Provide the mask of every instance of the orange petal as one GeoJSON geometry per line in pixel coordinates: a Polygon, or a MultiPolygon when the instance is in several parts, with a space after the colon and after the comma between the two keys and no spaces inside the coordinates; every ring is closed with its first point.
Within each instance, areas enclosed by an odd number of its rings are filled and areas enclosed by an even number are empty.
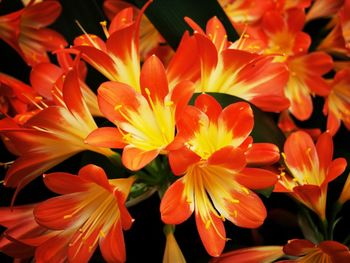
{"type": "Polygon", "coordinates": [[[161,218],[164,223],[169,224],[179,224],[183,222],[189,218],[193,212],[194,208],[193,202],[193,196],[186,196],[186,193],[184,192],[185,186],[185,181],[184,177],[176,181],[168,188],[163,197],[161,201],[160,208],[161,218]]]}
{"type": "Polygon", "coordinates": [[[319,162],[319,168],[326,172],[332,160],[333,154],[333,142],[332,137],[329,132],[324,132],[326,133],[321,134],[318,139],[316,144],[316,148],[318,156],[319,162]]]}
{"type": "Polygon", "coordinates": [[[233,203],[229,201],[226,201],[226,210],[230,212],[230,216],[228,219],[236,225],[240,227],[251,228],[256,228],[262,225],[265,219],[267,214],[266,209],[263,203],[259,197],[254,193],[243,187],[242,191],[237,191],[235,190],[231,192],[232,197],[237,200],[239,200],[239,203],[233,203]]]}
{"type": "Polygon", "coordinates": [[[114,63],[112,59],[104,52],[94,47],[86,46],[74,46],[74,49],[76,49],[82,52],[82,56],[84,59],[86,61],[95,68],[99,71],[106,77],[110,80],[117,80],[118,73],[114,66],[114,63]]]}
{"type": "Polygon", "coordinates": [[[286,254],[294,256],[301,256],[307,254],[307,253],[309,250],[314,248],[316,246],[311,241],[303,239],[292,239],[294,240],[289,240],[287,244],[284,246],[283,250],[286,254]]]}
{"type": "Polygon", "coordinates": [[[154,55],[152,55],[145,61],[142,67],[140,78],[141,91],[144,97],[148,100],[163,102],[165,97],[169,93],[168,87],[168,83],[167,78],[164,67],[161,61],[154,55]]]}
{"type": "Polygon", "coordinates": [[[201,94],[196,98],[195,105],[195,106],[201,110],[202,112],[206,114],[211,122],[216,123],[219,116],[222,110],[222,108],[218,101],[213,97],[209,95],[205,94],[201,94]]]}
{"type": "Polygon", "coordinates": [[[224,248],[226,241],[226,235],[224,225],[221,218],[211,212],[209,212],[208,218],[204,218],[205,222],[204,223],[203,219],[200,214],[196,212],[195,216],[197,229],[204,246],[209,255],[214,257],[218,257],[222,252],[224,248]]]}
{"type": "Polygon", "coordinates": [[[68,262],[77,263],[84,262],[88,262],[91,257],[93,254],[98,244],[95,240],[98,239],[98,235],[100,235],[101,226],[94,226],[93,232],[86,236],[79,231],[76,231],[70,239],[75,241],[68,244],[67,249],[67,256],[68,262]]]}
{"type": "Polygon", "coordinates": [[[231,146],[227,146],[218,150],[211,155],[208,160],[208,165],[215,165],[227,168],[236,172],[241,171],[246,165],[246,159],[243,151],[239,148],[235,148],[231,146]]]}
{"type": "Polygon", "coordinates": [[[134,12],[132,7],[127,7],[128,3],[120,2],[121,3],[109,1],[105,1],[104,4],[104,8],[105,10],[112,5],[115,4],[126,5],[119,8],[123,8],[121,11],[114,15],[113,14],[113,18],[110,19],[111,21],[109,28],[109,33],[112,34],[116,31],[120,30],[125,27],[130,26],[131,23],[133,23],[133,16],[134,12]]]}
{"type": "Polygon", "coordinates": [[[283,246],[261,246],[259,247],[253,247],[234,250],[230,252],[222,254],[220,257],[212,259],[209,263],[231,263],[235,262],[246,263],[267,263],[272,262],[276,260],[284,255],[283,250],[283,246]]]}
{"type": "Polygon", "coordinates": [[[32,5],[25,8],[21,18],[23,21],[22,23],[28,24],[35,28],[45,27],[45,26],[49,25],[55,21],[60,14],[62,9],[61,5],[59,2],[55,1],[51,1],[47,2],[40,2],[32,5]]]}
{"type": "Polygon", "coordinates": [[[189,166],[200,161],[201,157],[186,147],[183,147],[177,150],[170,151],[168,155],[170,165],[172,172],[176,175],[181,175],[185,173],[189,166]]]}
{"type": "Polygon", "coordinates": [[[73,224],[77,220],[84,220],[84,216],[80,213],[75,213],[82,201],[77,194],[69,194],[51,198],[43,202],[36,206],[33,213],[37,222],[44,227],[56,230],[61,230],[65,229],[73,224]]]}
{"type": "Polygon", "coordinates": [[[323,186],[324,186],[335,179],[345,171],[347,164],[347,162],[345,158],[338,158],[334,160],[333,160],[329,166],[328,169],[325,180],[322,185],[323,186]]]}
{"type": "Polygon", "coordinates": [[[159,149],[158,149],[147,151],[142,150],[134,147],[130,145],[129,145],[124,148],[122,156],[122,162],[126,168],[127,168],[133,171],[139,170],[148,164],[157,157],[160,151],[159,149]]]}
{"type": "Polygon", "coordinates": [[[104,170],[100,167],[96,165],[90,164],[89,164],[83,167],[79,170],[78,175],[80,178],[93,183],[97,184],[102,187],[109,191],[110,189],[110,184],[109,184],[107,176],[104,170]]]}
{"type": "Polygon", "coordinates": [[[311,137],[306,133],[302,131],[298,131],[291,134],[287,139],[284,146],[284,150],[286,157],[286,161],[289,167],[292,167],[299,170],[304,170],[305,168],[310,171],[315,164],[318,160],[316,149],[311,137]]]}
{"type": "Polygon", "coordinates": [[[91,114],[83,98],[82,93],[80,86],[78,73],[74,70],[67,73],[64,83],[62,93],[63,91],[63,99],[66,105],[69,110],[76,118],[80,118],[84,120],[86,124],[90,127],[96,126],[91,114]]]}
{"type": "Polygon", "coordinates": [[[52,262],[53,258],[55,261],[52,263],[58,263],[67,261],[67,247],[68,247],[71,236],[70,237],[68,233],[63,232],[63,233],[54,237],[43,243],[43,244],[36,248],[35,254],[35,258],[37,262],[52,262]]]}
{"type": "Polygon", "coordinates": [[[255,143],[251,145],[251,146],[245,153],[247,159],[247,163],[251,165],[270,165],[278,161],[280,158],[279,148],[275,145],[270,143],[255,143]]]}
{"type": "Polygon", "coordinates": [[[100,248],[103,258],[108,262],[125,262],[126,260],[125,245],[121,224],[118,220],[118,222],[114,223],[112,228],[111,228],[106,236],[107,237],[100,238],[100,248]]]}
{"type": "Polygon", "coordinates": [[[86,139],[83,141],[86,143],[93,146],[112,148],[123,148],[126,144],[124,143],[123,136],[117,128],[109,127],[103,127],[97,129],[90,133],[86,139]]]}
{"type": "Polygon", "coordinates": [[[349,262],[350,258],[350,252],[348,247],[343,244],[340,243],[335,241],[327,240],[329,241],[324,241],[319,244],[319,247],[322,251],[330,256],[333,262],[337,262],[342,263],[349,262]]]}
{"type": "Polygon", "coordinates": [[[87,190],[87,183],[79,177],[75,175],[67,173],[61,172],[57,172],[53,173],[45,174],[43,177],[44,182],[47,187],[52,191],[58,194],[68,194],[76,192],[79,192],[87,190]]]}
{"type": "Polygon", "coordinates": [[[218,121],[218,125],[226,125],[227,129],[231,131],[233,135],[233,145],[237,147],[248,137],[252,130],[254,123],[254,119],[252,110],[248,103],[243,102],[239,102],[230,105],[223,109],[222,113],[221,113],[218,121]],[[236,118],[232,118],[233,115],[236,118]]]}
{"type": "Polygon", "coordinates": [[[264,189],[275,185],[277,181],[277,174],[274,173],[268,170],[257,168],[245,168],[237,174],[235,175],[235,179],[242,185],[250,189],[264,189]]]}
{"type": "Polygon", "coordinates": [[[173,89],[171,93],[171,100],[176,106],[175,119],[177,123],[183,114],[184,111],[194,92],[195,88],[195,86],[192,82],[188,81],[183,81],[179,83],[178,83],[173,89]]]}
{"type": "Polygon", "coordinates": [[[120,112],[124,107],[129,110],[133,111],[137,111],[140,104],[138,99],[142,96],[140,94],[136,93],[136,91],[128,85],[123,83],[115,82],[105,82],[100,85],[98,92],[98,101],[99,107],[101,111],[111,122],[117,122],[126,120],[120,112]]]}
{"type": "Polygon", "coordinates": [[[215,16],[209,20],[206,26],[206,33],[214,44],[219,52],[226,49],[228,45],[226,30],[218,18],[215,16]]]}

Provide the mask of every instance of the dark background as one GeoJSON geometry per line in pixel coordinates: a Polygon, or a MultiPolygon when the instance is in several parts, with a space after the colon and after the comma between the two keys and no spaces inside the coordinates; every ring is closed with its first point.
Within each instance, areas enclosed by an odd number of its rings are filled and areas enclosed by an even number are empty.
{"type": "MultiPolygon", "coordinates": [[[[263,226],[257,230],[241,229],[226,221],[227,238],[232,239],[227,242],[225,251],[242,247],[260,245],[282,245],[292,238],[302,238],[302,234],[296,222],[297,206],[291,199],[281,194],[274,194],[269,198],[261,197],[266,204],[269,214],[263,226]]],[[[129,209],[135,221],[131,229],[124,232],[127,252],[127,262],[161,262],[165,245],[165,237],[163,233],[163,225],[160,219],[159,207],[160,199],[155,193],[151,198],[129,209]]],[[[60,1],[63,7],[63,12],[56,22],[51,26],[65,36],[70,45],[74,38],[82,33],[73,20],[78,20],[87,32],[96,34],[104,38],[99,22],[106,19],[101,8],[103,0],[65,0],[60,1]]],[[[193,215],[188,221],[176,227],[175,235],[187,261],[192,262],[207,262],[210,258],[205,251],[199,238],[194,221],[193,215]]],[[[0,71],[19,79],[28,84],[30,69],[16,52],[0,39],[0,71]]],[[[38,202],[55,195],[45,188],[40,177],[21,191],[16,202],[16,205],[38,202]]],[[[342,126],[340,130],[334,139],[335,145],[335,157],[346,157],[349,162],[350,150],[350,139],[349,132],[342,126]]],[[[314,114],[308,122],[298,123],[300,126],[325,128],[325,119],[322,114],[323,99],[316,97],[314,114]]],[[[56,167],[51,171],[64,171],[74,173],[80,169],[84,152],[73,157],[56,167]]],[[[336,200],[341,190],[346,178],[345,174],[330,185],[329,204],[336,200]]],[[[0,4],[0,16],[21,8],[20,0],[2,0],[0,4]]],[[[92,89],[96,90],[105,79],[102,75],[89,67],[87,82],[92,89]]],[[[0,186],[0,206],[8,206],[14,190],[0,186]]],[[[336,237],[341,241],[344,237],[344,229],[349,229],[345,222],[350,219],[345,217],[340,223],[336,231],[336,237]]],[[[1,162],[14,160],[15,158],[0,143],[1,162]]],[[[97,250],[90,262],[104,262],[97,248],[97,250]]],[[[318,28],[318,24],[311,24],[305,29],[312,34],[318,28]]],[[[0,262],[13,262],[10,258],[0,252],[0,262]]],[[[4,178],[5,170],[0,166],[0,179],[4,178]]],[[[342,213],[349,208],[348,203],[342,213]]]]}

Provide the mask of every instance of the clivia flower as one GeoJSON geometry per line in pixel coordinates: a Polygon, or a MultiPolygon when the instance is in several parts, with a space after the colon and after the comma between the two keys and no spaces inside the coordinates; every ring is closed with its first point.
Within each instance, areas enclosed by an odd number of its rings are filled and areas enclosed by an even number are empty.
{"type": "Polygon", "coordinates": [[[117,128],[106,127],[98,129],[88,136],[86,142],[92,145],[115,148],[123,148],[122,161],[125,166],[131,170],[138,170],[142,168],[158,156],[158,155],[167,153],[167,147],[173,140],[175,136],[175,124],[181,113],[193,94],[194,88],[193,84],[188,81],[181,82],[175,86],[173,90],[169,91],[167,78],[164,67],[160,61],[156,56],[152,56],[144,62],[141,73],[140,79],[141,93],[139,93],[132,87],[126,84],[117,82],[106,82],[102,84],[98,90],[98,100],[101,111],[107,118],[117,126],[117,128]]]}
{"type": "Polygon", "coordinates": [[[279,158],[278,148],[274,144],[262,143],[252,144],[252,139],[249,135],[253,127],[253,114],[249,104],[242,102],[232,104],[223,109],[213,97],[203,94],[196,99],[195,106],[188,106],[177,124],[178,134],[171,147],[169,154],[170,165],[175,175],[184,175],[169,187],[162,199],[160,207],[162,220],[168,224],[180,224],[190,217],[194,211],[197,228],[202,241],[208,253],[213,256],[219,256],[224,248],[226,237],[223,221],[226,219],[241,227],[254,228],[259,227],[263,222],[266,216],[266,210],[261,200],[251,189],[263,189],[274,185],[277,179],[276,175],[270,171],[258,168],[247,168],[247,164],[261,165],[275,163],[279,158]]]}
{"type": "Polygon", "coordinates": [[[273,63],[274,56],[269,56],[254,54],[247,51],[231,48],[230,44],[227,40],[226,32],[220,21],[215,17],[208,21],[206,31],[201,30],[197,24],[188,18],[186,20],[195,31],[193,38],[196,40],[198,56],[200,61],[200,76],[195,80],[196,92],[215,92],[229,94],[247,100],[263,110],[275,112],[279,112],[289,107],[289,102],[283,93],[283,89],[286,84],[288,77],[288,73],[285,65],[278,63],[273,63]]]}
{"type": "Polygon", "coordinates": [[[294,262],[305,263],[325,262],[334,263],[345,263],[349,262],[350,258],[350,252],[348,248],[344,245],[338,242],[329,240],[324,241],[318,244],[314,244],[308,240],[302,239],[295,239],[287,241],[289,242],[284,246],[283,250],[286,255],[297,257],[296,259],[277,261],[283,263],[290,263],[294,262]]]}
{"type": "Polygon", "coordinates": [[[331,90],[327,98],[324,107],[324,114],[327,115],[327,128],[332,135],[336,134],[339,129],[342,121],[346,128],[350,131],[350,93],[349,89],[350,81],[350,69],[344,69],[338,72],[337,72],[334,78],[330,84],[331,90]]]}
{"type": "Polygon", "coordinates": [[[107,262],[125,262],[126,258],[123,231],[129,229],[133,221],[125,206],[125,202],[134,179],[133,177],[109,180],[102,168],[94,165],[88,165],[80,169],[78,175],[59,172],[44,175],[44,183],[52,191],[61,195],[33,205],[20,206],[12,208],[0,208],[0,224],[7,228],[0,240],[0,250],[5,252],[17,258],[26,258],[35,257],[35,262],[41,263],[48,262],[88,262],[99,243],[99,245],[103,256],[107,262]]]}
{"type": "Polygon", "coordinates": [[[89,150],[97,152],[109,157],[115,154],[112,150],[89,145],[84,142],[85,139],[97,126],[90,113],[83,99],[77,74],[73,69],[66,77],[63,89],[63,94],[64,106],[50,106],[42,110],[30,119],[21,127],[13,125],[7,118],[0,121],[0,134],[14,146],[19,156],[11,166],[7,172],[4,182],[5,186],[18,188],[16,193],[27,184],[46,171],[77,153],[85,150],[89,150]]]}
{"type": "Polygon", "coordinates": [[[328,183],[336,178],[345,170],[346,162],[345,158],[339,158],[332,160],[333,152],[333,143],[331,134],[328,131],[320,135],[315,145],[310,135],[302,131],[298,131],[291,134],[287,139],[284,146],[284,154],[283,154],[288,171],[281,173],[277,184],[274,191],[279,192],[286,192],[315,212],[323,221],[326,217],[325,213],[328,183]]]}
{"type": "Polygon", "coordinates": [[[20,10],[0,17],[0,38],[2,39],[19,53],[21,57],[25,60],[28,65],[32,66],[38,63],[45,62],[49,62],[48,51],[53,51],[64,48],[67,44],[62,35],[53,30],[46,28],[45,27],[53,23],[57,18],[61,12],[61,6],[59,2],[51,0],[35,3],[35,0],[33,0],[26,6],[20,10]]]}

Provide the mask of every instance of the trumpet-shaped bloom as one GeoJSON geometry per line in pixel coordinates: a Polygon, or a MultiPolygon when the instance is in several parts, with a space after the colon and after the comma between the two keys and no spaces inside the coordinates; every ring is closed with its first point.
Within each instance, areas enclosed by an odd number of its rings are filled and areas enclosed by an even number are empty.
{"type": "Polygon", "coordinates": [[[106,43],[98,37],[94,35],[84,35],[75,39],[73,48],[82,52],[82,58],[94,67],[109,79],[109,80],[121,82],[129,85],[139,92],[141,91],[139,82],[140,72],[139,36],[139,30],[141,18],[145,9],[148,5],[147,3],[139,13],[135,21],[133,21],[133,10],[131,7],[124,9],[117,14],[113,20],[111,26],[106,43]]]}
{"type": "Polygon", "coordinates": [[[338,200],[339,203],[342,204],[343,204],[349,200],[350,200],[350,174],[349,174],[345,183],[343,187],[343,189],[338,200]]]}
{"type": "Polygon", "coordinates": [[[349,88],[350,82],[350,69],[345,69],[340,71],[335,75],[334,79],[331,83],[331,90],[326,100],[324,108],[324,114],[328,115],[327,122],[327,128],[333,136],[339,129],[342,121],[346,127],[350,130],[350,92],[349,88]]]}
{"type": "Polygon", "coordinates": [[[45,1],[37,3],[33,0],[29,5],[18,11],[0,17],[0,38],[2,39],[19,53],[24,60],[31,66],[41,62],[50,62],[46,51],[55,51],[53,50],[64,48],[67,44],[64,38],[58,33],[53,30],[44,28],[54,22],[61,12],[61,4],[57,1],[45,1]]]}
{"type": "Polygon", "coordinates": [[[345,0],[342,6],[339,10],[336,17],[335,21],[335,25],[331,32],[324,38],[318,47],[319,50],[323,50],[334,54],[346,56],[350,56],[350,14],[349,16],[350,10],[350,0],[345,0]]]}
{"type": "Polygon", "coordinates": [[[306,17],[306,21],[308,21],[319,18],[324,17],[330,17],[336,14],[345,1],[343,0],[315,0],[308,11],[306,17]]]}
{"type": "MultiPolygon", "coordinates": [[[[282,15],[277,11],[270,11],[265,14],[262,20],[260,31],[256,38],[261,40],[265,43],[264,54],[269,54],[280,55],[275,57],[275,61],[285,61],[289,56],[302,53],[306,53],[311,43],[311,39],[310,36],[302,31],[305,20],[305,15],[303,10],[299,9],[290,9],[282,15]]],[[[252,32],[253,37],[256,33],[252,32]]]]}
{"type": "Polygon", "coordinates": [[[35,255],[37,262],[47,262],[55,258],[59,263],[67,260],[70,262],[87,262],[99,244],[103,256],[107,262],[125,262],[126,258],[124,241],[122,229],[129,229],[132,223],[132,219],[125,206],[125,202],[134,179],[133,177],[122,179],[114,179],[108,180],[105,173],[102,168],[94,165],[88,165],[80,169],[77,176],[66,173],[52,173],[44,176],[44,182],[49,189],[61,195],[50,199],[39,204],[34,210],[34,215],[38,223],[42,226],[48,229],[61,231],[58,235],[46,241],[37,248],[35,255]]]}
{"type": "Polygon", "coordinates": [[[254,247],[238,249],[227,253],[222,254],[219,258],[213,258],[209,263],[230,263],[234,262],[247,263],[269,263],[273,262],[284,255],[283,246],[262,246],[258,247],[254,247]]]}
{"type": "Polygon", "coordinates": [[[298,120],[307,120],[312,114],[313,107],[311,95],[327,96],[330,91],[330,87],[322,77],[322,75],[326,73],[332,69],[333,63],[332,58],[324,52],[315,52],[304,55],[294,56],[287,59],[286,63],[289,70],[289,79],[285,89],[285,96],[289,99],[291,104],[289,110],[298,120]]]}
{"type": "Polygon", "coordinates": [[[195,83],[197,92],[218,92],[233,95],[242,98],[251,102],[264,110],[278,112],[289,107],[289,101],[284,97],[283,90],[288,78],[288,73],[284,65],[279,63],[272,63],[273,57],[254,54],[245,51],[228,48],[229,44],[226,38],[226,33],[222,25],[217,18],[214,17],[208,22],[206,35],[193,21],[187,20],[197,33],[194,34],[197,44],[197,48],[201,66],[200,76],[195,83]]]}
{"type": "Polygon", "coordinates": [[[177,175],[186,174],[172,184],[163,197],[160,208],[162,220],[168,224],[179,224],[186,220],[194,211],[197,226],[201,239],[208,253],[213,256],[219,256],[223,249],[226,241],[223,220],[227,219],[240,227],[256,228],[262,224],[266,216],[266,210],[260,198],[249,189],[260,189],[272,186],[276,183],[276,175],[269,171],[257,168],[247,168],[246,163],[252,163],[256,165],[276,162],[279,158],[278,148],[271,144],[252,144],[252,140],[249,134],[253,127],[253,114],[249,105],[243,102],[232,104],[223,110],[217,101],[208,95],[202,94],[196,100],[196,107],[188,106],[177,125],[178,133],[169,153],[169,161],[173,172],[177,175]]]}
{"type": "Polygon", "coordinates": [[[38,107],[41,108],[40,104],[43,102],[43,98],[34,90],[28,85],[4,73],[0,73],[0,112],[4,115],[9,117],[13,117],[17,123],[22,124],[33,115],[38,111],[38,107]]]}
{"type": "Polygon", "coordinates": [[[168,226],[165,226],[166,244],[162,262],[165,263],[185,263],[186,261],[178,244],[176,240],[174,235],[174,231],[170,225],[166,225],[168,226]]]}
{"type": "Polygon", "coordinates": [[[290,173],[291,174],[281,173],[278,184],[276,186],[275,191],[286,192],[308,207],[316,213],[323,219],[325,219],[325,213],[328,183],[337,177],[345,170],[346,162],[345,158],[338,158],[332,161],[333,151],[333,143],[331,135],[327,132],[320,135],[315,146],[310,135],[302,131],[297,131],[289,136],[286,141],[284,146],[285,158],[285,163],[290,173]]]}
{"type": "Polygon", "coordinates": [[[97,130],[88,137],[86,141],[91,144],[102,146],[107,146],[117,148],[123,148],[122,161],[127,168],[133,170],[137,170],[142,168],[154,159],[158,154],[167,152],[167,146],[173,141],[175,134],[175,124],[184,107],[192,96],[194,89],[193,84],[187,81],[179,83],[172,91],[169,91],[167,77],[163,66],[159,59],[155,56],[151,56],[143,65],[140,78],[141,94],[137,92],[131,87],[123,83],[113,82],[107,82],[102,84],[98,90],[98,99],[100,108],[102,112],[109,120],[115,124],[118,128],[102,128],[97,130]]]}
{"type": "Polygon", "coordinates": [[[0,207],[0,225],[7,228],[2,234],[0,238],[0,251],[12,257],[21,259],[26,258],[30,258],[34,256],[35,250],[35,246],[27,242],[34,237],[41,236],[46,236],[49,238],[52,233],[50,235],[48,230],[37,223],[34,218],[33,211],[35,205],[24,205],[26,206],[10,207],[0,207]]]}
{"type": "Polygon", "coordinates": [[[7,172],[4,182],[5,185],[11,187],[17,187],[17,192],[23,187],[35,178],[47,170],[77,153],[86,150],[94,151],[110,157],[115,153],[109,149],[92,146],[85,143],[84,140],[97,126],[92,117],[82,97],[77,72],[73,71],[67,75],[63,90],[63,96],[65,107],[57,106],[47,107],[26,122],[24,126],[15,128],[6,121],[2,120],[1,124],[0,133],[8,139],[18,152],[19,156],[7,172]]]}
{"type": "MultiPolygon", "coordinates": [[[[142,15],[140,23],[140,45],[139,47],[141,60],[143,61],[149,57],[150,55],[155,54],[161,59],[163,63],[168,61],[170,55],[172,51],[169,45],[164,45],[165,41],[163,38],[146,16],[142,15]],[[159,57],[158,54],[163,54],[163,56],[159,57]]],[[[103,7],[105,12],[110,21],[114,21],[114,16],[118,13],[123,9],[130,7],[134,7],[134,11],[138,9],[129,3],[125,1],[119,0],[104,0],[103,7]]]]}
{"type": "Polygon", "coordinates": [[[297,259],[277,261],[279,262],[290,263],[294,262],[307,263],[321,262],[340,263],[344,263],[349,262],[350,258],[350,252],[348,248],[344,245],[335,241],[329,241],[331,240],[324,241],[317,245],[307,240],[299,239],[288,240],[288,244],[284,246],[283,250],[285,254],[292,256],[298,257],[297,259]]]}

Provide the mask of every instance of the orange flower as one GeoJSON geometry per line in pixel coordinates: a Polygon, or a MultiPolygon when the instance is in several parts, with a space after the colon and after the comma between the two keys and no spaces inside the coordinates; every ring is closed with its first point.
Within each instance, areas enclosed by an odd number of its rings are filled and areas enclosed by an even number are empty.
{"type": "Polygon", "coordinates": [[[172,184],[163,196],[160,207],[162,220],[168,224],[178,224],[188,219],[194,210],[198,232],[208,253],[213,256],[219,256],[225,246],[225,229],[222,221],[226,219],[241,227],[256,228],[262,224],[266,216],[266,210],[260,198],[249,189],[261,189],[275,185],[276,175],[269,171],[257,168],[247,168],[246,164],[253,163],[257,165],[275,163],[279,158],[278,148],[271,144],[252,144],[252,138],[248,136],[253,127],[253,113],[248,104],[243,102],[230,105],[223,110],[216,100],[202,93],[195,102],[196,107],[188,106],[177,125],[178,131],[177,137],[170,148],[169,161],[173,172],[177,175],[186,174],[172,184]]]}
{"type": "Polygon", "coordinates": [[[166,244],[162,262],[165,263],[185,263],[186,261],[178,244],[177,243],[176,239],[175,239],[173,226],[167,225],[164,227],[164,231],[166,236],[166,244]]]}
{"type": "Polygon", "coordinates": [[[127,84],[132,87],[137,91],[140,92],[140,87],[139,83],[140,71],[139,36],[139,30],[141,18],[145,9],[150,3],[149,1],[139,13],[135,21],[133,21],[133,10],[131,7],[124,9],[117,14],[113,20],[110,27],[109,32],[106,30],[107,38],[108,36],[106,43],[98,37],[94,35],[90,35],[86,34],[79,37],[74,40],[74,49],[82,52],[82,58],[85,60],[109,79],[109,80],[121,82],[127,84]]]}
{"type": "Polygon", "coordinates": [[[325,37],[317,48],[317,49],[336,54],[337,55],[350,56],[350,14],[349,16],[350,10],[350,0],[345,0],[342,6],[339,10],[334,20],[335,25],[331,32],[325,37]]]}
{"type": "Polygon", "coordinates": [[[298,131],[291,134],[287,139],[284,146],[284,153],[285,163],[288,169],[289,173],[282,172],[280,176],[278,184],[276,186],[275,191],[280,192],[286,192],[308,207],[320,216],[323,221],[325,218],[325,213],[328,183],[333,180],[345,170],[346,162],[345,158],[338,158],[332,161],[333,149],[333,143],[331,135],[327,132],[320,135],[315,146],[309,134],[302,131],[298,131]]]}
{"type": "Polygon", "coordinates": [[[0,38],[2,39],[19,53],[26,62],[31,66],[41,62],[50,62],[46,51],[55,51],[53,50],[64,48],[67,44],[64,38],[58,33],[50,29],[44,28],[54,22],[61,12],[61,6],[59,2],[50,0],[37,3],[35,1],[31,1],[27,6],[20,10],[0,17],[0,38]]]}
{"type": "Polygon", "coordinates": [[[344,263],[349,262],[350,258],[350,252],[348,248],[344,245],[335,241],[324,241],[317,245],[307,240],[301,239],[288,240],[288,244],[284,246],[283,250],[285,254],[292,256],[299,257],[293,260],[287,260],[279,261],[277,262],[290,263],[294,262],[307,263],[321,262],[340,263],[344,263]]]}
{"type": "MultiPolygon", "coordinates": [[[[145,15],[142,15],[140,23],[140,55],[141,61],[143,61],[153,54],[155,54],[161,59],[163,63],[166,63],[169,59],[173,52],[169,45],[163,45],[167,43],[145,15]],[[158,55],[163,54],[161,57],[158,55]]],[[[106,14],[109,19],[113,23],[115,15],[125,8],[130,7],[134,7],[134,12],[138,13],[139,11],[137,8],[126,1],[118,0],[104,0],[103,7],[106,14]]]]}
{"type": "Polygon", "coordinates": [[[234,262],[245,263],[269,263],[273,262],[284,255],[283,250],[283,246],[262,246],[258,247],[254,247],[238,249],[227,253],[222,254],[219,258],[213,258],[209,263],[230,263],[234,262]]]}
{"type": "Polygon", "coordinates": [[[344,124],[350,131],[350,102],[349,104],[350,94],[349,88],[350,82],[350,69],[345,69],[336,73],[334,79],[331,83],[331,90],[326,100],[324,107],[324,114],[328,115],[327,122],[327,128],[332,135],[336,134],[340,127],[341,122],[342,120],[344,124]]]}
{"type": "Polygon", "coordinates": [[[197,45],[198,54],[200,61],[200,75],[195,82],[196,88],[196,92],[216,92],[228,94],[242,98],[249,101],[261,109],[268,111],[278,112],[289,107],[289,102],[284,96],[283,89],[286,84],[288,76],[286,68],[283,64],[277,63],[272,63],[273,57],[255,54],[243,50],[231,49],[227,40],[225,29],[218,19],[215,17],[208,21],[206,33],[197,25],[191,20],[187,18],[187,22],[192,26],[196,33],[194,35],[197,45]]]}
{"type": "Polygon", "coordinates": [[[286,87],[285,88],[285,94],[291,103],[289,110],[298,120],[307,120],[312,114],[313,107],[311,95],[327,96],[330,91],[330,87],[322,77],[326,73],[332,69],[333,65],[332,57],[323,52],[313,52],[309,54],[289,57],[286,62],[289,70],[289,79],[286,87]]]}
{"type": "Polygon", "coordinates": [[[88,262],[99,242],[102,255],[107,262],[125,262],[126,258],[124,241],[122,229],[129,229],[132,223],[132,219],[125,206],[125,202],[134,179],[133,177],[122,179],[114,179],[108,180],[105,173],[102,168],[94,165],[88,165],[80,169],[77,176],[66,173],[52,173],[44,176],[44,182],[49,189],[61,195],[50,199],[41,203],[35,207],[34,212],[35,218],[40,225],[49,229],[62,231],[57,235],[46,241],[37,248],[35,256],[37,262],[47,262],[54,258],[58,258],[62,260],[57,262],[69,261],[70,262],[88,262]]]}
{"type": "Polygon", "coordinates": [[[342,191],[338,200],[338,203],[343,204],[349,200],[350,200],[350,174],[349,174],[345,183],[343,187],[342,191]]]}
{"type": "Polygon", "coordinates": [[[319,18],[324,17],[329,17],[335,15],[344,2],[344,0],[315,0],[308,11],[306,17],[306,21],[308,21],[319,18]]]}
{"type": "MultiPolygon", "coordinates": [[[[263,40],[265,44],[264,54],[280,55],[275,57],[275,61],[285,61],[289,56],[299,54],[305,54],[311,44],[311,40],[310,36],[302,31],[305,20],[305,15],[303,9],[290,9],[282,15],[277,11],[270,11],[264,14],[259,33],[255,38],[263,40]]],[[[256,33],[252,32],[253,37],[256,33]]]]}
{"type": "Polygon", "coordinates": [[[13,117],[16,122],[20,124],[24,123],[39,110],[43,106],[38,106],[43,102],[43,98],[34,90],[28,85],[4,73],[0,73],[0,112],[5,116],[9,117],[13,117]]]}
{"type": "MultiPolygon", "coordinates": [[[[33,211],[35,205],[23,205],[25,206],[11,207],[0,207],[0,225],[7,228],[0,237],[0,251],[12,257],[17,258],[30,258],[34,256],[35,250],[35,246],[27,242],[34,237],[40,236],[49,238],[53,232],[48,230],[37,223],[34,218],[33,211]]],[[[44,238],[42,238],[44,243],[44,238]]]]}
{"type": "Polygon", "coordinates": [[[73,71],[67,75],[63,90],[64,107],[60,106],[53,106],[45,108],[25,123],[24,127],[15,127],[5,119],[1,121],[0,128],[0,133],[6,137],[15,148],[20,156],[13,164],[7,172],[4,182],[5,185],[11,187],[17,187],[16,194],[23,187],[42,173],[77,153],[85,150],[89,150],[97,152],[107,156],[111,156],[115,153],[109,149],[104,148],[100,148],[86,144],[84,141],[88,134],[98,128],[82,98],[77,72],[73,71]]]}
{"type": "Polygon", "coordinates": [[[167,77],[163,65],[156,56],[152,56],[144,62],[142,69],[140,78],[141,94],[135,91],[135,89],[123,83],[113,82],[107,82],[102,84],[98,90],[98,95],[99,105],[102,112],[109,120],[115,124],[118,128],[102,128],[97,130],[88,137],[86,141],[90,144],[101,146],[107,146],[115,148],[123,148],[122,161],[127,168],[133,170],[137,170],[142,168],[154,159],[159,154],[167,153],[167,146],[173,141],[175,134],[175,123],[180,115],[182,110],[192,96],[194,88],[191,82],[185,81],[180,83],[171,91],[169,91],[167,77]]]}

